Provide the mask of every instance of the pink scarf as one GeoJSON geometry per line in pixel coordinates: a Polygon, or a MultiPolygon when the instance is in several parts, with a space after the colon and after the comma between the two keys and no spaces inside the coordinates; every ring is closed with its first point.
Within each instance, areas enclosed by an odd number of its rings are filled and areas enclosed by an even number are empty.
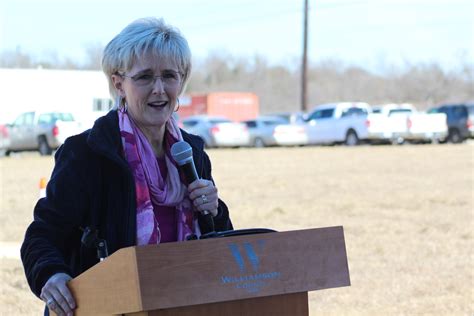
{"type": "Polygon", "coordinates": [[[126,110],[118,110],[119,126],[125,157],[131,168],[135,180],[137,213],[137,245],[159,244],[161,239],[160,227],[156,217],[153,205],[171,206],[176,208],[177,213],[177,240],[182,241],[192,234],[200,235],[197,220],[193,218],[192,203],[189,198],[186,185],[182,183],[177,167],[170,157],[170,149],[172,144],[182,139],[182,135],[174,118],[170,118],[166,125],[165,140],[165,157],[168,174],[164,180],[161,175],[158,163],[150,144],[144,135],[129,116],[126,110]]]}

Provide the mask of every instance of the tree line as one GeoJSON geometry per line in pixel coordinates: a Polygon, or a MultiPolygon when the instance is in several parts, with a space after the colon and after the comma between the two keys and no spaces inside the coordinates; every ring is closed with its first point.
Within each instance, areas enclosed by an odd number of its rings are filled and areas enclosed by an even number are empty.
{"type": "MultiPolygon", "coordinates": [[[[362,101],[370,104],[399,103],[412,103],[422,110],[443,102],[461,102],[474,101],[474,64],[460,57],[458,66],[449,70],[443,69],[437,62],[412,64],[401,66],[392,66],[380,73],[375,73],[355,65],[348,65],[338,59],[326,60],[309,64],[308,75],[308,99],[309,107],[328,102],[349,101],[362,101]]],[[[301,84],[300,61],[295,59],[293,63],[282,65],[270,64],[265,57],[257,55],[251,58],[236,57],[226,53],[212,53],[205,59],[193,61],[193,71],[187,89],[187,93],[203,93],[219,91],[239,91],[254,92],[259,96],[261,113],[300,111],[301,84]]],[[[0,53],[0,68],[28,68],[100,70],[100,55],[103,48],[99,45],[89,45],[86,49],[86,60],[81,64],[71,59],[61,59],[54,55],[45,60],[34,59],[31,55],[18,51],[7,51],[0,53]]]]}

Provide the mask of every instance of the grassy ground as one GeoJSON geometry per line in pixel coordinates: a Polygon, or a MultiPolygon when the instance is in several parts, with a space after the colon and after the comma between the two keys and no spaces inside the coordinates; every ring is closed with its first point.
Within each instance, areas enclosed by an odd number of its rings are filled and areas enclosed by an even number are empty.
{"type": "MultiPolygon", "coordinates": [[[[213,166],[213,172],[221,196],[229,206],[235,228],[258,227],[270,227],[280,231],[340,225],[344,227],[352,286],[309,293],[311,315],[386,315],[415,314],[442,315],[472,315],[474,311],[473,277],[474,148],[473,143],[460,145],[406,146],[318,147],[221,150],[209,150],[213,166]]],[[[32,153],[0,159],[0,241],[20,242],[31,217],[32,209],[38,196],[38,181],[43,176],[48,177],[53,165],[52,158],[44,158],[32,153]]],[[[43,304],[29,292],[19,260],[2,258],[0,262],[0,315],[36,315],[41,313],[43,304]]]]}

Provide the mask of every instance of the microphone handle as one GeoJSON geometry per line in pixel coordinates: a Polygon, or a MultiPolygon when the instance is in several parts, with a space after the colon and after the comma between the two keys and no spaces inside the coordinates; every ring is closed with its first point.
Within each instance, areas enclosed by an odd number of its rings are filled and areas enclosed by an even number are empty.
{"type": "MultiPolygon", "coordinates": [[[[188,184],[189,184],[195,181],[195,180],[199,179],[195,166],[193,162],[189,162],[180,166],[182,171],[183,171],[185,178],[188,184]]],[[[204,211],[201,216],[202,220],[201,224],[203,233],[207,233],[214,232],[215,230],[214,221],[212,215],[209,211],[204,211]]]]}
{"type": "Polygon", "coordinates": [[[187,183],[189,184],[199,179],[194,163],[191,161],[180,166],[180,167],[183,172],[187,183]]]}
{"type": "Polygon", "coordinates": [[[202,221],[200,226],[202,227],[202,234],[206,234],[208,233],[215,232],[215,230],[214,221],[211,213],[207,211],[201,215],[202,221]]]}

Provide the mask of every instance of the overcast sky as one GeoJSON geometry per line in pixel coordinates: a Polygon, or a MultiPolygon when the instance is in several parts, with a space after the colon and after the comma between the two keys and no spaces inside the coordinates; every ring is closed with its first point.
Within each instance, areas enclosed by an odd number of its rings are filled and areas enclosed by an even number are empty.
{"type": "MultiPolygon", "coordinates": [[[[85,47],[90,44],[99,43],[104,45],[126,25],[137,18],[149,16],[164,17],[166,21],[179,28],[188,40],[194,55],[201,58],[213,52],[225,51],[235,56],[251,56],[258,53],[273,63],[298,64],[302,49],[303,0],[129,0],[0,0],[0,51],[20,49],[37,57],[46,57],[55,51],[59,57],[70,57],[83,62],[85,47]]],[[[309,58],[312,63],[327,58],[337,58],[349,64],[357,64],[370,69],[377,69],[391,63],[439,62],[448,69],[458,66],[460,59],[474,61],[474,0],[370,0],[362,1],[314,0],[310,1],[309,25],[309,58]]]]}

